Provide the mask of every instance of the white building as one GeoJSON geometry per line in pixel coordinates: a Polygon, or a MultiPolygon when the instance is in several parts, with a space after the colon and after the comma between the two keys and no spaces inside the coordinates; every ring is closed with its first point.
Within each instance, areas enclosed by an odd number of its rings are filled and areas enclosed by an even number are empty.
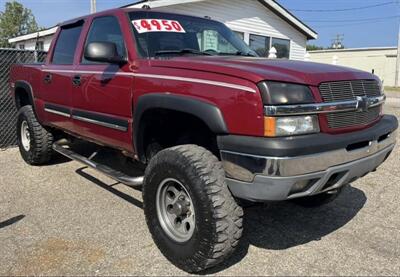
{"type": "Polygon", "coordinates": [[[397,47],[377,47],[373,48],[355,48],[331,50],[325,50],[309,51],[310,55],[309,60],[315,62],[340,65],[343,66],[350,67],[366,71],[376,74],[383,82],[385,86],[395,86],[396,67],[397,47]]]}
{"type": "MultiPolygon", "coordinates": [[[[317,33],[301,21],[279,4],[273,0],[155,0],[153,1],[142,1],[125,7],[140,8],[144,5],[164,11],[182,13],[197,16],[210,17],[215,20],[223,22],[240,36],[252,49],[257,51],[261,56],[268,56],[269,50],[274,46],[277,50],[277,54],[278,58],[288,58],[298,60],[304,60],[306,49],[307,40],[317,38],[317,33]]],[[[35,49],[36,41],[43,42],[44,46],[44,50],[48,50],[50,38],[55,32],[54,28],[45,31],[15,38],[9,40],[9,42],[14,44],[16,48],[35,49]]]]}
{"type": "Polygon", "coordinates": [[[58,27],[53,27],[42,31],[21,36],[10,39],[9,38],[9,43],[13,44],[17,49],[26,50],[41,50],[48,51],[49,48],[52,40],[52,38],[56,32],[57,28],[58,27]]]}

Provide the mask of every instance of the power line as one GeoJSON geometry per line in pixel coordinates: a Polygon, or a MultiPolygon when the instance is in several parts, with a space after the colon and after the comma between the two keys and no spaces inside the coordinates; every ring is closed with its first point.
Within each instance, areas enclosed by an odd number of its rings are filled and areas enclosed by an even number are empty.
{"type": "Polygon", "coordinates": [[[290,11],[301,12],[341,12],[350,11],[367,9],[385,6],[391,5],[397,3],[394,1],[390,1],[392,2],[387,2],[373,5],[369,5],[365,6],[351,8],[337,9],[289,9],[290,11]]]}
{"type": "Polygon", "coordinates": [[[372,20],[374,21],[362,22],[354,23],[344,24],[326,25],[322,25],[312,26],[315,28],[330,28],[343,27],[350,26],[365,25],[369,24],[382,23],[386,22],[386,20],[372,20]]]}
{"type": "Polygon", "coordinates": [[[354,19],[344,20],[346,19],[338,20],[307,20],[307,19],[303,21],[312,22],[365,22],[376,20],[383,20],[396,18],[400,18],[400,16],[398,15],[395,16],[382,17],[376,18],[370,18],[358,19],[354,19]]]}

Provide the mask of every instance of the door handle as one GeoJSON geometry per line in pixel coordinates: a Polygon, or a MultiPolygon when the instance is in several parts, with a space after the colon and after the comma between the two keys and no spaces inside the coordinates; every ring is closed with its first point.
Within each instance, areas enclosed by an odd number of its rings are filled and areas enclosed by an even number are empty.
{"type": "Polygon", "coordinates": [[[47,74],[47,76],[46,74],[43,80],[45,84],[50,84],[52,81],[52,75],[51,74],[47,74]]]}
{"type": "Polygon", "coordinates": [[[78,86],[80,86],[82,81],[82,79],[80,75],[75,75],[72,80],[73,85],[78,86]]]}

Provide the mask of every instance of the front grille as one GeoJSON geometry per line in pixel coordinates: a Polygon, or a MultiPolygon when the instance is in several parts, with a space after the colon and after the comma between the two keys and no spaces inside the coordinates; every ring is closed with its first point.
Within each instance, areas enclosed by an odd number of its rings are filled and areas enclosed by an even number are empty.
{"type": "MultiPolygon", "coordinates": [[[[350,81],[343,81],[322,83],[319,87],[320,92],[324,102],[331,102],[355,100],[358,96],[363,97],[376,97],[381,95],[379,82],[373,80],[354,80],[350,81]]],[[[328,126],[333,129],[352,127],[366,125],[370,124],[378,118],[380,114],[381,108],[380,106],[371,108],[367,111],[356,111],[339,113],[327,114],[328,126]]]]}
{"type": "Polygon", "coordinates": [[[348,112],[328,114],[327,116],[329,128],[334,128],[332,129],[351,127],[366,125],[370,124],[378,118],[380,115],[381,106],[377,106],[369,109],[368,111],[354,112],[348,112]]]}
{"type": "Polygon", "coordinates": [[[354,100],[358,96],[376,97],[380,95],[380,86],[378,82],[374,80],[353,80],[351,81],[343,81],[322,83],[319,87],[320,92],[324,102],[332,102],[339,101],[354,100]]]}

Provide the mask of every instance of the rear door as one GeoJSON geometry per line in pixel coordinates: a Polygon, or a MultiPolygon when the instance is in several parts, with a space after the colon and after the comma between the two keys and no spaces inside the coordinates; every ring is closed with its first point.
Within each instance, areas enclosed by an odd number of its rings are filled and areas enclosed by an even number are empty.
{"type": "Polygon", "coordinates": [[[124,34],[118,17],[111,15],[105,15],[93,18],[86,38],[83,44],[83,50],[73,78],[75,82],[72,89],[72,94],[73,108],[72,115],[74,123],[75,132],[85,137],[93,139],[104,144],[130,151],[133,151],[132,140],[132,105],[133,75],[128,64],[122,65],[94,62],[85,59],[84,54],[84,50],[89,43],[94,42],[111,42],[115,44],[117,48],[119,56],[127,57],[127,51],[124,36],[129,34],[124,34]]]}
{"type": "Polygon", "coordinates": [[[72,101],[72,79],[74,67],[74,59],[78,44],[81,35],[84,21],[83,20],[61,27],[57,34],[57,38],[50,57],[46,65],[43,69],[42,78],[41,93],[47,122],[58,127],[69,131],[73,130],[71,115],[72,101]]]}

